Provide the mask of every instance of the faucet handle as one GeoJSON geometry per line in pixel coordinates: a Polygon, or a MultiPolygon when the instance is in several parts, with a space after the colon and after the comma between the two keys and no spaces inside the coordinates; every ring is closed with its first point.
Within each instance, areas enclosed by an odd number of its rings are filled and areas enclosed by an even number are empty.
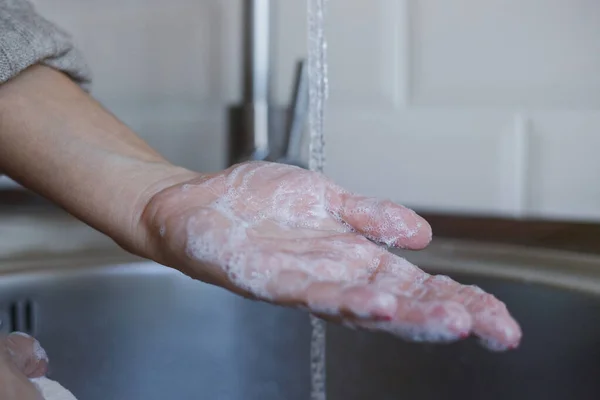
{"type": "Polygon", "coordinates": [[[295,82],[291,104],[291,111],[288,126],[288,138],[286,156],[288,159],[292,159],[298,161],[301,155],[301,145],[308,112],[309,101],[308,84],[308,77],[306,61],[303,59],[298,62],[296,68],[296,73],[295,82]]]}
{"type": "Polygon", "coordinates": [[[295,78],[290,105],[290,111],[288,115],[287,127],[284,142],[285,144],[283,157],[277,160],[277,162],[296,165],[305,168],[301,160],[301,148],[304,130],[306,122],[309,104],[308,77],[306,60],[302,59],[296,64],[295,78]]]}

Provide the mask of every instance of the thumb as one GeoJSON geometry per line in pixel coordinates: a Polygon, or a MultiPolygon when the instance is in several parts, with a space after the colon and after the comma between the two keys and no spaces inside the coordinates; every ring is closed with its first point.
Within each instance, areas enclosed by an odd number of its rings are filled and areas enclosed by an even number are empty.
{"type": "Polygon", "coordinates": [[[49,361],[45,351],[37,340],[29,335],[21,332],[13,332],[6,337],[5,341],[6,349],[11,360],[22,373],[29,378],[36,378],[44,376],[47,371],[49,361]]]}
{"type": "Polygon", "coordinates": [[[358,195],[341,190],[334,190],[334,195],[329,196],[330,207],[340,218],[361,234],[372,240],[394,247],[417,250],[425,248],[430,243],[432,236],[431,227],[427,221],[410,209],[390,201],[358,195]]]}

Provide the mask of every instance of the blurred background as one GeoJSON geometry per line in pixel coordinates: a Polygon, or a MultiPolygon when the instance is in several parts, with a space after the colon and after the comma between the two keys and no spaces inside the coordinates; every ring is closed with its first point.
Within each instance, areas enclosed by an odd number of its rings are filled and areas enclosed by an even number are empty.
{"type": "MultiPolygon", "coordinates": [[[[595,157],[600,146],[600,40],[600,8],[594,0],[448,1],[418,0],[330,0],[326,20],[329,66],[330,94],[326,112],[327,174],[346,187],[367,194],[389,198],[429,215],[438,235],[459,233],[481,238],[531,240],[559,229],[555,222],[587,223],[574,233],[581,243],[582,229],[595,233],[589,223],[600,221],[600,159],[595,157]],[[513,225],[515,219],[551,222],[526,231],[513,225]],[[476,217],[486,217],[485,225],[467,225],[476,217]]],[[[174,163],[204,172],[227,167],[228,108],[240,101],[243,89],[243,0],[108,0],[100,2],[69,0],[34,0],[41,13],[70,32],[91,65],[94,75],[93,95],[174,163]]],[[[274,104],[289,104],[296,60],[306,57],[307,39],[306,2],[283,0],[272,3],[272,91],[274,104]]]]}
{"type": "MultiPolygon", "coordinates": [[[[326,20],[330,93],[326,108],[326,173],[341,185],[364,194],[388,198],[418,210],[432,225],[435,239],[427,251],[399,253],[429,272],[441,272],[465,283],[474,283],[503,299],[524,330],[524,342],[519,351],[498,357],[469,342],[441,348],[422,346],[333,326],[328,329],[328,385],[332,399],[398,398],[423,399],[502,399],[597,399],[600,388],[598,363],[600,328],[600,86],[600,2],[593,0],[328,0],[326,20]]],[[[148,263],[135,269],[119,267],[126,256],[111,258],[116,246],[110,240],[4,178],[0,191],[0,332],[18,328],[37,335],[50,354],[56,379],[87,399],[161,399],[175,397],[196,399],[201,386],[209,399],[295,400],[308,398],[310,325],[305,314],[245,301],[210,286],[197,284],[148,263]],[[26,279],[20,274],[24,269],[47,270],[26,279]]],[[[244,4],[251,0],[33,0],[41,13],[71,33],[95,74],[92,95],[174,163],[200,171],[216,171],[229,165],[230,108],[244,100],[244,4]]],[[[287,106],[292,96],[296,63],[307,56],[307,1],[273,0],[271,42],[272,105],[287,106]]]]}

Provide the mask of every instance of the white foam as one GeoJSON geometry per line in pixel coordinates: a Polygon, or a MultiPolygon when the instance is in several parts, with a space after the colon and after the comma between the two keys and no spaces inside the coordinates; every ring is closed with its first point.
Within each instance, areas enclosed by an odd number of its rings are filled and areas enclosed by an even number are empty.
{"type": "Polygon", "coordinates": [[[445,343],[456,341],[460,339],[462,335],[444,328],[440,325],[439,329],[432,326],[383,321],[367,322],[359,324],[345,323],[346,326],[351,326],[355,328],[364,328],[369,330],[386,332],[410,342],[445,343]]]}
{"type": "Polygon", "coordinates": [[[49,360],[46,352],[37,340],[34,340],[33,346],[33,350],[34,356],[35,357],[37,361],[44,361],[48,362],[49,360]]]}
{"type": "Polygon", "coordinates": [[[367,318],[373,314],[374,310],[384,310],[390,315],[394,313],[396,309],[397,303],[397,297],[390,293],[381,292],[378,293],[368,302],[366,307],[367,311],[366,315],[363,317],[367,318]]]}
{"type": "MultiPolygon", "coordinates": [[[[359,217],[363,223],[362,230],[365,236],[374,241],[385,244],[389,247],[394,246],[404,240],[412,238],[418,234],[422,227],[422,222],[412,210],[395,206],[390,200],[382,200],[375,198],[362,198],[349,208],[342,211],[345,215],[359,217]],[[408,224],[406,219],[412,219],[416,222],[413,224],[408,224]]],[[[341,214],[342,210],[336,210],[336,214],[341,214]]]]}
{"type": "MultiPolygon", "coordinates": [[[[207,207],[188,220],[186,250],[188,255],[202,262],[216,264],[225,269],[232,281],[237,285],[260,297],[269,298],[266,287],[274,268],[280,270],[288,268],[303,269],[310,275],[321,275],[336,280],[347,280],[350,269],[338,260],[349,250],[341,244],[337,253],[334,245],[323,257],[323,262],[302,264],[296,254],[283,252],[273,253],[271,246],[264,248],[260,245],[279,238],[252,238],[259,232],[268,232],[269,226],[273,226],[284,235],[287,230],[295,229],[290,239],[301,240],[297,236],[304,229],[310,229],[312,237],[315,230],[323,230],[324,234],[328,232],[348,232],[347,228],[338,224],[327,209],[327,196],[329,182],[317,174],[312,174],[295,166],[283,165],[261,162],[253,162],[236,166],[230,169],[226,175],[217,181],[213,178],[210,185],[223,187],[223,194],[219,196],[207,207]],[[264,187],[274,183],[273,188],[264,187]],[[298,199],[299,192],[303,199],[298,199]]],[[[360,246],[353,246],[356,253],[364,252],[360,246]]]]}
{"type": "Polygon", "coordinates": [[[491,351],[498,352],[500,352],[508,350],[507,346],[491,338],[481,338],[480,337],[479,342],[482,346],[491,351]]]}
{"type": "Polygon", "coordinates": [[[16,332],[12,332],[11,335],[15,335],[28,338],[32,338],[32,336],[26,333],[18,331],[14,331],[16,332]]]}
{"type": "MultiPolygon", "coordinates": [[[[45,351],[39,342],[39,341],[34,338],[30,335],[24,332],[16,331],[11,333],[11,335],[15,335],[27,338],[33,340],[33,354],[37,361],[44,361],[48,362],[48,357],[45,351]]],[[[14,352],[9,348],[7,347],[10,354],[14,356],[14,352]]]]}
{"type": "Polygon", "coordinates": [[[38,378],[33,378],[29,380],[34,384],[45,400],[77,400],[75,396],[72,393],[57,382],[44,377],[38,378]]]}

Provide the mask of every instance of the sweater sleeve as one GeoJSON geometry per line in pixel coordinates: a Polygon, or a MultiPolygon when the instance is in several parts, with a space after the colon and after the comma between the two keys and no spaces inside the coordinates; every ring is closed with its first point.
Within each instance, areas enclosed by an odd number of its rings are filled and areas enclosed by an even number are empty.
{"type": "Polygon", "coordinates": [[[77,50],[72,41],[70,35],[38,14],[29,0],[0,0],[0,84],[4,83],[32,65],[41,64],[54,68],[64,73],[88,92],[91,82],[91,74],[82,54],[77,50]]]}

